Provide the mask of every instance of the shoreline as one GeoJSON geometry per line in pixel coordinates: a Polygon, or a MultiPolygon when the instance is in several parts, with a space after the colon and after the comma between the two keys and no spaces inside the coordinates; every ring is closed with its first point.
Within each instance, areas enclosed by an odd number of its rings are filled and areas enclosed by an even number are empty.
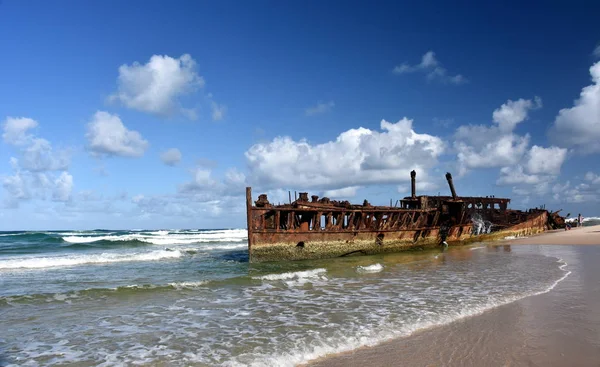
{"type": "Polygon", "coordinates": [[[499,241],[499,244],[520,245],[600,245],[600,225],[595,225],[593,226],[585,226],[565,231],[564,229],[552,230],[531,236],[521,238],[509,239],[499,241]]]}
{"type": "MultiPolygon", "coordinates": [[[[579,335],[590,333],[590,324],[598,327],[591,329],[593,341],[597,339],[596,330],[600,330],[600,310],[589,312],[580,311],[573,315],[561,315],[562,310],[574,297],[595,298],[593,303],[600,307],[600,272],[586,268],[579,273],[593,272],[596,292],[581,285],[581,273],[574,277],[568,276],[547,292],[530,296],[497,307],[476,315],[456,320],[450,323],[420,330],[408,336],[395,338],[374,346],[365,346],[354,350],[322,357],[301,365],[308,367],[337,367],[370,365],[371,367],[397,365],[410,366],[430,366],[447,365],[466,366],[491,365],[508,365],[585,366],[600,363],[600,343],[591,341],[579,335]],[[561,333],[551,332],[546,325],[560,325],[561,333]],[[524,315],[528,314],[527,324],[515,322],[524,315]],[[484,357],[474,358],[480,351],[475,349],[487,350],[484,357]],[[454,344],[464,345],[466,350],[451,348],[454,344]],[[533,330],[538,330],[540,335],[531,335],[533,330]]],[[[595,253],[596,261],[600,261],[600,240],[600,225],[549,231],[529,237],[503,240],[489,245],[547,245],[572,247],[574,251],[595,253]]]]}

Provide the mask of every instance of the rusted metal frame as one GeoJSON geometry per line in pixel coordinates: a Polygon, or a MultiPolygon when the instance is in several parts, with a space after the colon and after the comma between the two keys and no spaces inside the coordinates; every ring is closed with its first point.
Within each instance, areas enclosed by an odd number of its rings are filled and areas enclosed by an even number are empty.
{"type": "Polygon", "coordinates": [[[252,196],[251,187],[246,187],[246,198],[247,218],[248,240],[248,250],[251,250],[252,244],[252,238],[254,227],[254,221],[252,215],[252,196]]]}
{"type": "Polygon", "coordinates": [[[343,226],[345,217],[344,212],[339,212],[337,213],[335,229],[338,230],[344,229],[343,226]]]}
{"type": "Polygon", "coordinates": [[[275,217],[274,219],[275,223],[275,227],[276,231],[280,231],[280,211],[276,211],[275,213],[275,217]]]}
{"type": "Polygon", "coordinates": [[[393,224],[392,224],[391,228],[398,228],[401,223],[401,220],[403,216],[402,213],[394,213],[395,219],[393,224]]]}
{"type": "Polygon", "coordinates": [[[383,218],[384,214],[382,213],[376,213],[375,215],[374,213],[375,219],[375,230],[379,230],[382,229],[383,223],[383,218]]]}
{"type": "MultiPolygon", "coordinates": [[[[283,232],[277,232],[274,230],[256,230],[252,232],[255,234],[271,234],[279,236],[293,235],[302,234],[310,234],[315,232],[313,231],[305,231],[283,232]]],[[[407,232],[419,230],[432,229],[438,229],[441,227],[431,227],[427,226],[425,227],[418,227],[412,228],[396,229],[380,230],[377,232],[387,232],[385,233],[394,232],[407,232]]],[[[347,233],[349,234],[354,232],[359,233],[370,233],[375,234],[376,232],[371,229],[365,229],[361,230],[349,231],[345,230],[333,231],[335,230],[325,232],[325,230],[319,233],[329,233],[334,234],[347,233]]]]}
{"type": "Polygon", "coordinates": [[[348,217],[348,230],[354,230],[355,228],[354,220],[355,212],[350,212],[350,215],[348,217]]]}
{"type": "Polygon", "coordinates": [[[416,214],[416,212],[412,212],[410,215],[409,226],[409,228],[413,228],[416,227],[414,222],[414,218],[416,214]]]}
{"type": "Polygon", "coordinates": [[[433,211],[437,210],[435,208],[419,209],[394,208],[384,207],[380,207],[358,208],[348,209],[341,207],[326,207],[322,208],[312,207],[300,208],[296,207],[294,208],[287,206],[286,207],[282,206],[278,206],[266,208],[262,208],[252,207],[253,211],[261,212],[276,211],[288,211],[292,210],[302,212],[317,211],[319,210],[323,212],[327,211],[334,212],[343,212],[341,211],[350,212],[396,212],[403,213],[423,211],[424,212],[433,211]]]}

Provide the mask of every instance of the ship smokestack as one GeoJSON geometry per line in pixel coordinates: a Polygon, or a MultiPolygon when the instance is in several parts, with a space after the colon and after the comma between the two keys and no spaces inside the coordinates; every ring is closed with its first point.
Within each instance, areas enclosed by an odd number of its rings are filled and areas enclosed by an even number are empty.
{"type": "Polygon", "coordinates": [[[453,183],[452,179],[452,175],[448,172],[447,174],[446,172],[446,178],[448,182],[451,192],[453,199],[456,200],[457,198],[457,197],[453,183]]]}
{"type": "Polygon", "coordinates": [[[411,196],[414,200],[416,197],[416,173],[413,169],[410,173],[411,177],[411,196]]]}

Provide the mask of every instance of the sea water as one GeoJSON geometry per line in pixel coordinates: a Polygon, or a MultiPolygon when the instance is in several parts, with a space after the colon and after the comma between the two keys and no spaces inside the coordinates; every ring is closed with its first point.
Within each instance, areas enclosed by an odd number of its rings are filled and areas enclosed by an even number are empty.
{"type": "Polygon", "coordinates": [[[553,251],[537,248],[476,244],[472,246],[416,252],[307,261],[249,264],[245,229],[214,230],[0,232],[0,366],[104,366],[127,365],[167,366],[293,366],[328,354],[346,351],[410,334],[419,329],[448,323],[531,295],[547,292],[570,273],[568,264],[553,251]]]}

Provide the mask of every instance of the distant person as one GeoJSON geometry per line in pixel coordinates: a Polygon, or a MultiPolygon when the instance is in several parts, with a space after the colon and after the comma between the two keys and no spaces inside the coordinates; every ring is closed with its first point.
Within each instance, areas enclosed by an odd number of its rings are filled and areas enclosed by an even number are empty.
{"type": "Polygon", "coordinates": [[[583,226],[583,219],[584,219],[582,215],[580,214],[578,214],[578,220],[577,218],[578,225],[576,226],[580,227],[583,226]]]}

